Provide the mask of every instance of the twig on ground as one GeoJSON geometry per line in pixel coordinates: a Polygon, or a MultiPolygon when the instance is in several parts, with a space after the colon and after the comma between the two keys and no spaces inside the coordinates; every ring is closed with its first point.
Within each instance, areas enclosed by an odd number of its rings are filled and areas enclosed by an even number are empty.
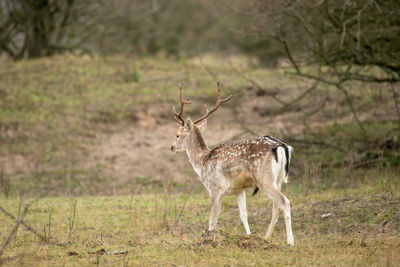
{"type": "MultiPolygon", "coordinates": [[[[21,215],[21,219],[19,220],[21,225],[25,227],[25,229],[29,231],[35,235],[41,240],[45,240],[45,237],[39,233],[33,228],[24,221],[21,215]]],[[[0,211],[1,211],[8,217],[12,219],[17,222],[18,222],[18,219],[13,215],[7,211],[0,205],[0,211]]],[[[50,244],[63,247],[67,245],[65,244],[53,242],[49,242],[50,244]]],[[[32,205],[31,203],[30,205],[32,205]]]]}
{"type": "Polygon", "coordinates": [[[76,200],[71,203],[71,217],[68,217],[68,228],[69,232],[68,234],[68,238],[67,242],[70,243],[75,229],[75,225],[76,213],[77,200],[76,200]]]}
{"type": "Polygon", "coordinates": [[[176,224],[182,215],[188,201],[192,195],[197,184],[195,183],[194,183],[190,192],[185,201],[183,206],[182,207],[182,208],[175,221],[175,225],[176,224]]]}
{"type": "MultiPolygon", "coordinates": [[[[5,250],[10,243],[12,239],[17,232],[19,227],[22,223],[24,218],[25,217],[30,206],[30,204],[26,204],[28,205],[25,205],[23,210],[21,216],[18,215],[18,219],[16,219],[16,224],[15,226],[6,239],[2,246],[0,250],[0,256],[1,257],[5,250]]],[[[8,211],[7,213],[2,206],[0,206],[0,210],[7,215],[8,211]]],[[[2,263],[2,261],[0,257],[0,264],[2,263]]]]}
{"type": "Polygon", "coordinates": [[[128,254],[128,250],[125,250],[121,251],[116,251],[108,252],[105,254],[114,255],[121,255],[128,254]]]}

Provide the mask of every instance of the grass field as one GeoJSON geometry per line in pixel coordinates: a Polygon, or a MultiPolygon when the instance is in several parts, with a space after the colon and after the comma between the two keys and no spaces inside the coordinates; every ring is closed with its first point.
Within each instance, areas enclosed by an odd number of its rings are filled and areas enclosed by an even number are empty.
{"type": "Polygon", "coordinates": [[[175,266],[281,266],[285,265],[314,266],[364,266],[369,265],[400,266],[400,165],[398,144],[400,129],[391,92],[384,87],[349,85],[348,89],[364,128],[360,128],[355,122],[343,96],[333,88],[323,87],[298,100],[313,83],[288,74],[291,68],[264,69],[251,59],[235,56],[202,55],[196,58],[173,60],[161,56],[140,58],[116,56],[108,57],[64,55],[36,60],[15,62],[0,58],[0,248],[0,261],[7,266],[31,266],[148,265],[175,266]],[[291,202],[295,247],[285,247],[286,236],[282,215],[270,240],[263,240],[271,215],[272,203],[260,194],[253,197],[248,191],[248,208],[251,236],[246,237],[234,197],[225,197],[217,232],[206,234],[210,206],[207,193],[198,180],[184,153],[173,155],[169,152],[177,127],[172,117],[171,106],[177,104],[177,82],[183,82],[186,96],[195,102],[187,108],[188,116],[198,117],[205,103],[212,105],[215,100],[215,80],[221,81],[223,94],[232,93],[236,96],[210,118],[206,138],[210,145],[267,134],[286,140],[295,147],[289,181],[282,189],[291,202]]]}
{"type": "MultiPolygon", "coordinates": [[[[2,256],[5,265],[72,266],[106,265],[113,266],[151,265],[160,266],[182,265],[187,266],[274,266],[279,265],[316,266],[399,266],[400,262],[400,210],[399,178],[394,179],[383,172],[373,180],[366,180],[356,187],[344,189],[332,189],[305,194],[297,193],[299,185],[291,184],[283,190],[292,202],[292,213],[295,247],[285,247],[286,236],[283,219],[281,215],[271,240],[266,241],[262,239],[271,215],[271,203],[261,195],[248,198],[249,218],[252,235],[246,236],[238,215],[236,200],[232,197],[225,197],[217,231],[207,235],[204,231],[207,226],[210,200],[201,186],[196,187],[191,195],[183,194],[138,195],[130,196],[62,198],[58,197],[40,199],[33,203],[24,220],[37,234],[27,230],[25,225],[21,225],[2,256]],[[320,216],[328,213],[332,214],[324,218],[320,216]]],[[[2,214],[0,218],[0,236],[3,241],[15,225],[15,221],[2,214]]],[[[20,201],[17,199],[3,200],[1,206],[17,218],[20,201]]],[[[25,200],[26,205],[34,200],[25,200]]]]}

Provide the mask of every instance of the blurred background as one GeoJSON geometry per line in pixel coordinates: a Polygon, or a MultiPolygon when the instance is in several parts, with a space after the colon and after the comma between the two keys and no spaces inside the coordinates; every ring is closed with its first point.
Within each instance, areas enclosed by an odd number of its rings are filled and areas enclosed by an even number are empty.
{"type": "Polygon", "coordinates": [[[269,134],[294,146],[290,189],[305,194],[330,188],[348,188],[380,181],[383,187],[391,190],[399,186],[400,77],[400,2],[392,0],[328,1],[267,1],[157,0],[148,1],[132,0],[0,0],[0,194],[6,198],[23,194],[34,195],[44,192],[50,195],[72,196],[81,195],[120,195],[162,192],[190,192],[200,185],[184,153],[173,155],[169,150],[179,125],[173,119],[172,106],[179,103],[177,82],[183,83],[185,97],[194,103],[187,107],[185,116],[198,117],[204,112],[203,104],[213,105],[216,98],[216,80],[221,82],[223,95],[234,94],[234,98],[210,117],[205,135],[209,146],[269,134]]]}

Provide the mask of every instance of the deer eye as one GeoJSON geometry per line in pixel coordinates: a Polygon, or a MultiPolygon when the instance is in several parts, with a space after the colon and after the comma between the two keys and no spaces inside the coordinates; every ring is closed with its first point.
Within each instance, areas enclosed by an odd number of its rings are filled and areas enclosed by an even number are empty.
{"type": "Polygon", "coordinates": [[[177,138],[179,138],[179,135],[176,135],[177,138]]]}

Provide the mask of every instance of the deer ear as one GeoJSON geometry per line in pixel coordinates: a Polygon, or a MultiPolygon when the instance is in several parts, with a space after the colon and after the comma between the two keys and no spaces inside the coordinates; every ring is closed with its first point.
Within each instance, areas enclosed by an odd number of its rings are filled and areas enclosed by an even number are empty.
{"type": "Polygon", "coordinates": [[[191,119],[189,118],[187,118],[185,123],[185,127],[184,125],[186,131],[191,131],[193,127],[193,123],[191,119]]]}
{"type": "Polygon", "coordinates": [[[202,131],[200,132],[204,132],[204,131],[207,126],[207,120],[205,119],[203,120],[197,125],[196,126],[202,131]]]}

